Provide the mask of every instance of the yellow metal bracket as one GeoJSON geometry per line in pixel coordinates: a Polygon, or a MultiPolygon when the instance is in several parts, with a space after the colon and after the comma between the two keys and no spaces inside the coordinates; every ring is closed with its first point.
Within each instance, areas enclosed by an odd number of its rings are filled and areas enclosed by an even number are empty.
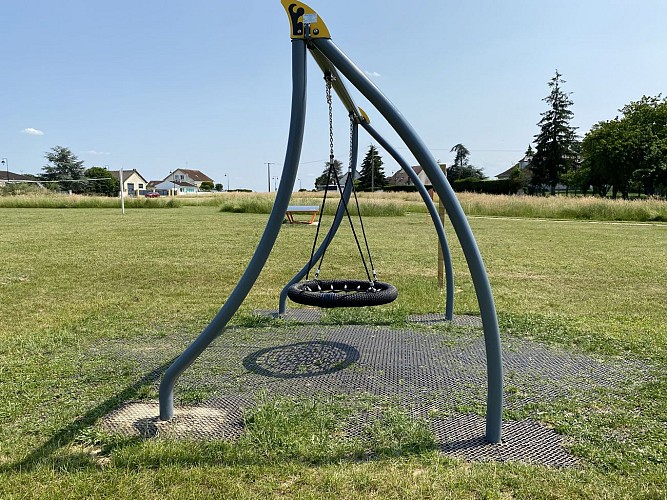
{"type": "Polygon", "coordinates": [[[315,11],[304,3],[296,0],[280,0],[287,13],[290,22],[291,32],[291,39],[331,38],[328,28],[315,11]]]}
{"type": "Polygon", "coordinates": [[[370,119],[365,111],[360,107],[358,107],[358,111],[360,115],[360,116],[366,123],[370,124],[370,119]]]}

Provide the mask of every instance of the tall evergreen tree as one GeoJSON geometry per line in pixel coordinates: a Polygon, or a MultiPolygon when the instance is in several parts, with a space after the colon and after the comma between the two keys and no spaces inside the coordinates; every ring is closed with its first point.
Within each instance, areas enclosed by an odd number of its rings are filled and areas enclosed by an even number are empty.
{"type": "Polygon", "coordinates": [[[42,167],[44,172],[41,176],[43,180],[52,181],[57,181],[61,188],[75,192],[82,192],[86,189],[83,183],[79,183],[65,182],[68,180],[76,180],[84,177],[84,161],[78,159],[68,148],[59,146],[54,146],[51,151],[46,153],[45,156],[49,164],[42,167]]]}
{"type": "Polygon", "coordinates": [[[333,171],[330,178],[329,175],[330,162],[328,160],[325,164],[325,167],[323,173],[315,179],[315,189],[324,189],[327,184],[327,180],[329,177],[329,184],[333,186],[336,182],[336,178],[340,178],[342,174],[342,163],[338,160],[334,159],[333,165],[334,173],[333,171]],[[335,174],[335,178],[332,176],[335,174]]]}
{"type": "Polygon", "coordinates": [[[358,180],[358,190],[374,190],[386,186],[387,182],[383,168],[383,163],[382,159],[374,145],[370,145],[367,153],[361,165],[360,176],[358,180]]]}
{"type": "Polygon", "coordinates": [[[473,165],[469,164],[468,159],[470,152],[464,145],[460,143],[451,148],[450,152],[455,152],[455,156],[453,164],[447,171],[447,176],[450,181],[460,179],[471,178],[484,179],[485,177],[481,169],[478,168],[473,165]]]}
{"type": "Polygon", "coordinates": [[[550,91],[549,95],[543,99],[549,106],[548,110],[541,114],[542,118],[538,124],[540,131],[535,137],[536,141],[536,150],[532,160],[531,169],[533,175],[531,183],[534,187],[541,190],[543,186],[548,185],[553,196],[561,176],[574,167],[576,158],[575,145],[577,140],[576,127],[571,126],[570,122],[575,114],[569,109],[574,103],[569,97],[571,93],[565,93],[560,86],[565,82],[558,70],[548,84],[550,91]]]}

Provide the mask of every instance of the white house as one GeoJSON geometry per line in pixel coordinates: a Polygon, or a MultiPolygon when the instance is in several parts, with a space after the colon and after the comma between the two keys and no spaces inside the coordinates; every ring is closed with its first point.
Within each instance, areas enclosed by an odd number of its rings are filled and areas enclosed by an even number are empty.
{"type": "Polygon", "coordinates": [[[197,194],[199,191],[196,185],[187,182],[170,180],[165,180],[161,181],[152,181],[149,184],[149,191],[155,191],[164,196],[197,194]]]}
{"type": "MultiPolygon", "coordinates": [[[[147,188],[148,182],[135,168],[131,170],[123,170],[123,184],[122,188],[125,195],[130,196],[136,196],[145,194],[147,188]]],[[[120,170],[112,171],[110,169],[110,172],[115,179],[120,180],[120,170]]]]}
{"type": "Polygon", "coordinates": [[[186,169],[177,169],[171,173],[162,181],[173,181],[185,183],[196,187],[198,191],[202,183],[206,181],[213,183],[213,179],[198,170],[186,169]]]}

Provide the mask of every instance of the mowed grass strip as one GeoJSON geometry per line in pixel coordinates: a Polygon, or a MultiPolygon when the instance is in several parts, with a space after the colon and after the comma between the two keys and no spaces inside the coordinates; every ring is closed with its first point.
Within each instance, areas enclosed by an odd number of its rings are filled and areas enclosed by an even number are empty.
{"type": "MultiPolygon", "coordinates": [[[[667,200],[651,198],[627,200],[594,197],[570,196],[518,196],[490,195],[464,192],[456,194],[467,215],[506,217],[611,221],[667,222],[667,200]]],[[[269,214],[275,201],[276,193],[213,192],[207,195],[170,198],[147,199],[143,197],[126,198],[125,203],[128,208],[175,208],[183,206],[216,206],[223,212],[269,214]]],[[[0,208],[120,208],[120,199],[107,197],[68,195],[38,191],[34,191],[29,194],[10,196],[0,196],[0,208]]],[[[358,196],[361,212],[366,217],[390,217],[413,213],[428,213],[419,193],[413,192],[360,192],[358,196]]],[[[323,192],[293,192],[290,204],[295,205],[321,205],[323,192]]],[[[337,192],[331,192],[323,213],[334,215],[339,199],[337,192]]],[[[351,213],[357,213],[353,201],[349,206],[351,213]]]]}
{"type": "MultiPolygon", "coordinates": [[[[610,391],[596,411],[567,405],[546,411],[541,419],[565,433],[586,466],[575,471],[509,464],[468,464],[438,456],[427,447],[408,450],[393,458],[387,434],[377,433],[375,457],[358,462],[359,450],[327,430],[341,410],[330,406],[272,406],[251,441],[234,445],[125,440],[93,433],[93,422],[121,400],[146,396],[134,363],[115,360],[94,347],[112,339],[141,338],[148,344],[168,341],[174,329],[195,337],[223,304],[251,258],[266,222],[266,215],[222,213],[214,206],[184,206],[177,210],[128,210],[124,217],[114,210],[87,209],[75,210],[3,209],[0,249],[4,263],[0,272],[0,492],[0,497],[106,496],[110,491],[142,497],[187,496],[200,492],[245,497],[273,495],[366,497],[447,496],[458,498],[503,495],[520,497],[665,496],[667,384],[663,370],[656,369],[654,379],[629,395],[621,389],[610,391]],[[272,424],[300,418],[307,409],[309,418],[322,418],[321,435],[308,426],[280,430],[272,424]],[[317,454],[302,444],[318,435],[317,454]]],[[[632,357],[659,368],[667,364],[667,272],[667,228],[657,225],[626,225],[530,220],[472,219],[472,225],[487,266],[503,330],[603,356],[632,357]]],[[[399,324],[407,314],[444,310],[444,293],[436,289],[437,238],[426,213],[401,216],[368,218],[367,230],[379,276],[400,288],[398,302],[381,308],[344,314],[355,320],[399,324]]],[[[239,314],[249,314],[254,308],[276,308],[279,291],[309,257],[315,227],[285,225],[265,268],[239,314]]],[[[323,277],[356,277],[364,275],[348,228],[343,226],[324,262],[323,277]]],[[[475,295],[461,251],[448,225],[456,273],[456,313],[477,313],[475,295]]]]}

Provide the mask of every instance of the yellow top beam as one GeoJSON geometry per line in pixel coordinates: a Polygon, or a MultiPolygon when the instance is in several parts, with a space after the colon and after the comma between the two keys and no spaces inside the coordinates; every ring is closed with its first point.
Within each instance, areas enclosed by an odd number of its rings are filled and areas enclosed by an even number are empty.
{"type": "Polygon", "coordinates": [[[331,38],[328,28],[314,10],[304,3],[296,0],[280,0],[287,13],[290,23],[292,39],[317,38],[331,38]]]}

